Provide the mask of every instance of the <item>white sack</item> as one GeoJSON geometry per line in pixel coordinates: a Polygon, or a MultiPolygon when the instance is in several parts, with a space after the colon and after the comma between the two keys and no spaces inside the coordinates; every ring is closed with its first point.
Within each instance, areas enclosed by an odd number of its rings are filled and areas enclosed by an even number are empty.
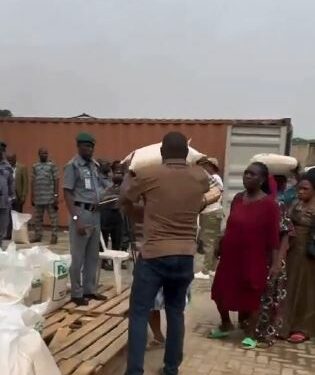
{"type": "MultiPolygon", "coordinates": [[[[161,155],[160,150],[162,143],[157,143],[159,144],[154,144],[140,148],[136,150],[127,156],[121,163],[130,163],[129,169],[135,171],[144,167],[152,165],[158,165],[162,163],[162,159],[161,155]]],[[[198,151],[193,148],[189,146],[189,151],[187,159],[188,164],[196,164],[201,158],[205,156],[198,151]]]]}
{"type": "Polygon", "coordinates": [[[41,275],[41,281],[42,285],[41,290],[41,300],[42,304],[33,306],[36,310],[42,314],[47,314],[56,310],[64,305],[67,293],[67,284],[69,269],[69,257],[56,254],[52,252],[46,247],[37,247],[25,250],[21,250],[25,257],[25,262],[26,266],[33,266],[33,268],[40,269],[41,275]]]}
{"type": "Polygon", "coordinates": [[[31,268],[25,267],[24,255],[16,252],[16,247],[14,243],[10,243],[6,252],[2,253],[0,257],[0,304],[9,305],[22,302],[29,292],[30,291],[33,277],[33,272],[31,268]]]}
{"type": "Polygon", "coordinates": [[[32,216],[31,214],[23,213],[19,213],[15,211],[11,211],[12,223],[12,241],[13,241],[17,244],[28,244],[30,243],[28,231],[28,223],[30,220],[32,216]]]}
{"type": "Polygon", "coordinates": [[[47,249],[44,253],[45,260],[41,266],[43,278],[42,293],[42,302],[48,302],[47,309],[45,312],[46,314],[54,311],[64,305],[67,292],[67,282],[69,271],[67,264],[59,255],[53,253],[47,249]]]}
{"type": "Polygon", "coordinates": [[[256,162],[261,162],[265,164],[268,168],[270,173],[274,175],[283,175],[287,176],[296,168],[298,164],[297,160],[293,157],[283,155],[268,153],[270,154],[258,154],[253,157],[250,161],[251,163],[256,162]]]}
{"type": "Polygon", "coordinates": [[[43,319],[30,309],[20,304],[8,306],[0,305],[0,352],[1,374],[6,375],[61,375],[53,358],[40,335],[36,330],[40,330],[43,324],[43,319]]]}

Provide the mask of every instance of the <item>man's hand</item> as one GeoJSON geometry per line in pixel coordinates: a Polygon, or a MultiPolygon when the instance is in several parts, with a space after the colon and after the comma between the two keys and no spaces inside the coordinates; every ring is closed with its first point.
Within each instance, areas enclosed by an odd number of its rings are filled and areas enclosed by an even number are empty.
{"type": "Polygon", "coordinates": [[[206,193],[204,195],[205,200],[207,205],[212,204],[218,201],[220,198],[222,194],[221,190],[219,188],[215,187],[213,187],[206,193]]]}

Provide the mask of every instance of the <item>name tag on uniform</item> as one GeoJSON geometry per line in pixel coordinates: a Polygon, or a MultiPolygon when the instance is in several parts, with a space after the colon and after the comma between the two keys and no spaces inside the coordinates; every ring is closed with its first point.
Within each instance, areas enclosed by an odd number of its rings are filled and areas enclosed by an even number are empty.
{"type": "Polygon", "coordinates": [[[85,189],[90,190],[92,189],[91,178],[85,178],[85,189]]]}

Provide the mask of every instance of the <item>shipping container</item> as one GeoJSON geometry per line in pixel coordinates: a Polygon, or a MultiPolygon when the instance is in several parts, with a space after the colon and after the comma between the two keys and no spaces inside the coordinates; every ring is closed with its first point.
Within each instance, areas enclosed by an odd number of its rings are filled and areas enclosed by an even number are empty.
{"type": "MultiPolygon", "coordinates": [[[[292,130],[290,119],[267,120],[179,120],[171,119],[167,120],[139,119],[98,119],[86,117],[80,118],[26,118],[14,117],[10,118],[0,118],[0,139],[6,142],[8,146],[8,151],[16,152],[19,162],[27,165],[30,173],[32,164],[37,161],[37,152],[40,147],[47,147],[51,158],[59,166],[62,180],[62,166],[76,154],[75,136],[82,131],[87,131],[93,134],[97,141],[95,156],[112,160],[120,160],[135,149],[150,144],[160,142],[163,136],[170,131],[179,131],[185,134],[191,141],[191,145],[201,152],[218,159],[225,185],[224,207],[227,209],[234,194],[242,188],[241,175],[249,160],[254,154],[262,152],[272,152],[288,154],[290,149],[292,130]]],[[[67,215],[63,199],[61,194],[60,217],[60,225],[67,226],[67,215]]],[[[25,209],[31,211],[29,203],[25,209]]]]}

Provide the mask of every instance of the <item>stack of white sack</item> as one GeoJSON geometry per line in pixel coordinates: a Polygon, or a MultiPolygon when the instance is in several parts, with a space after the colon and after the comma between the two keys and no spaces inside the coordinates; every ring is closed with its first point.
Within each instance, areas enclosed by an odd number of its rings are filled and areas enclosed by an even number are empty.
{"type": "Polygon", "coordinates": [[[263,163],[268,167],[269,171],[272,175],[281,175],[288,176],[296,169],[298,165],[298,161],[294,157],[276,154],[268,153],[258,154],[253,157],[250,161],[251,163],[255,162],[259,162],[263,163]]]}
{"type": "MultiPolygon", "coordinates": [[[[159,144],[154,144],[137,149],[127,156],[122,162],[129,165],[129,169],[135,172],[140,169],[147,166],[159,165],[162,163],[162,159],[160,149],[163,143],[157,143],[159,144]]],[[[206,156],[193,148],[189,146],[189,150],[187,158],[187,163],[191,165],[196,164],[201,158],[206,156]]]]}
{"type": "Polygon", "coordinates": [[[44,374],[55,375],[61,375],[54,360],[40,335],[43,327],[44,319],[36,312],[31,308],[27,307],[22,304],[32,285],[33,274],[32,270],[22,265],[23,261],[22,256],[15,256],[15,264],[12,263],[14,256],[14,250],[12,245],[7,255],[1,254],[0,277],[0,352],[1,374],[6,375],[40,375],[44,374]]]}
{"type": "MultiPolygon", "coordinates": [[[[28,273],[31,278],[31,284],[29,290],[23,294],[23,303],[28,306],[32,306],[33,309],[42,315],[50,313],[58,309],[66,302],[67,294],[67,287],[69,268],[71,260],[70,255],[63,256],[54,253],[45,247],[34,247],[30,249],[25,249],[17,251],[14,243],[11,243],[6,252],[0,253],[0,269],[9,269],[18,266],[19,274],[28,273]]],[[[13,278],[10,284],[13,288],[18,287],[19,275],[13,278]]]]}
{"type": "Polygon", "coordinates": [[[38,313],[42,315],[50,313],[56,310],[65,304],[67,296],[67,287],[70,263],[71,263],[71,259],[70,255],[59,255],[51,251],[46,247],[38,247],[38,246],[30,249],[22,250],[20,251],[25,257],[25,266],[33,268],[34,274],[33,283],[31,293],[32,298],[28,298],[25,302],[29,305],[33,305],[33,307],[38,313]],[[40,284],[40,294],[38,290],[40,284]]]}

